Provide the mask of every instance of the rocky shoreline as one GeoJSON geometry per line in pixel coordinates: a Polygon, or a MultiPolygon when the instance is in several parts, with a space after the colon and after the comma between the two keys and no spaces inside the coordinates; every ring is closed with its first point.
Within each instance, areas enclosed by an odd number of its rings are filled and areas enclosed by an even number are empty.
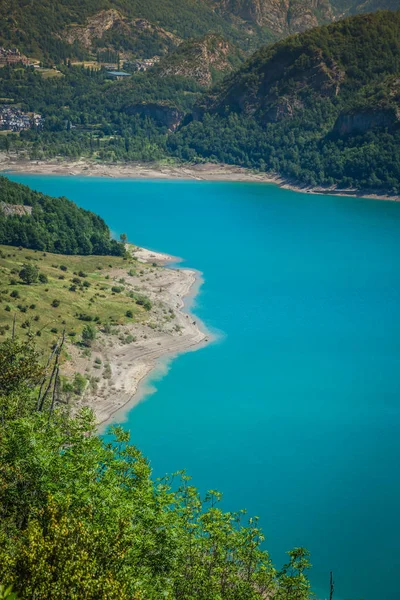
{"type": "MultiPolygon", "coordinates": [[[[108,379],[100,378],[97,390],[88,390],[80,402],[80,406],[88,406],[93,409],[98,425],[106,426],[115,413],[133,407],[138,401],[137,392],[141,383],[158,364],[159,360],[187,351],[198,348],[212,339],[205,327],[185,307],[185,302],[191,294],[196,294],[201,284],[201,274],[191,269],[169,268],[165,265],[180,260],[168,255],[141,248],[135,248],[134,253],[139,262],[149,265],[159,265],[146,275],[146,293],[153,303],[153,307],[149,314],[149,323],[135,323],[124,329],[124,335],[128,334],[134,339],[127,343],[120,342],[118,337],[99,337],[93,347],[90,357],[71,354],[71,358],[65,369],[67,375],[76,371],[93,376],[97,374],[94,368],[93,358],[103,365],[108,365],[108,379]]],[[[117,278],[121,274],[116,271],[112,275],[117,278]]]]}
{"type": "Polygon", "coordinates": [[[159,163],[102,163],[85,158],[73,161],[60,159],[41,161],[33,161],[6,154],[0,152],[0,173],[5,174],[19,173],[37,175],[105,177],[109,178],[130,179],[183,180],[241,182],[269,183],[277,185],[281,188],[308,194],[329,195],[363,198],[392,201],[400,201],[399,195],[382,194],[375,190],[342,189],[335,187],[308,186],[275,174],[260,172],[232,165],[210,163],[179,165],[159,163]]]}

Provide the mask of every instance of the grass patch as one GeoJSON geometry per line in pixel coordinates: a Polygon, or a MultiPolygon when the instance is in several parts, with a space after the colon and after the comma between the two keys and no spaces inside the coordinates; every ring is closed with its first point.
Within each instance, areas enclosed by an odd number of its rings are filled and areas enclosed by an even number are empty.
{"type": "Polygon", "coordinates": [[[15,315],[17,335],[33,335],[39,349],[48,352],[56,337],[65,329],[68,341],[80,342],[83,329],[89,320],[98,331],[113,327],[147,319],[147,308],[128,295],[133,292],[133,287],[125,283],[119,294],[112,290],[115,285],[112,275],[112,269],[136,269],[138,264],[134,257],[125,260],[121,257],[103,256],[66,256],[0,245],[0,340],[10,334],[15,315]],[[39,281],[30,285],[23,283],[18,274],[28,262],[37,266],[44,282],[39,281]],[[65,277],[60,279],[60,273],[65,277]],[[67,268],[60,269],[60,265],[67,268]],[[72,282],[78,279],[79,283],[72,282]]]}

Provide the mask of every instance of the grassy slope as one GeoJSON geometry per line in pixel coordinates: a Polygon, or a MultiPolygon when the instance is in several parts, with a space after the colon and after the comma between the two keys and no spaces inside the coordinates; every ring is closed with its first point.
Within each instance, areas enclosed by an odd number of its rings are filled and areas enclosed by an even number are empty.
{"type": "Polygon", "coordinates": [[[115,325],[144,320],[147,312],[126,294],[135,293],[129,285],[116,282],[108,275],[111,270],[117,268],[132,269],[146,272],[149,268],[132,258],[125,260],[119,257],[99,256],[66,256],[40,252],[8,246],[0,246],[0,340],[4,339],[11,330],[15,314],[18,335],[32,333],[36,339],[39,349],[46,353],[57,336],[65,328],[68,338],[72,341],[78,341],[85,325],[84,321],[78,319],[77,315],[82,313],[99,318],[100,322],[93,324],[98,328],[107,323],[115,325]],[[12,274],[13,269],[19,272],[23,264],[33,261],[48,278],[48,284],[37,283],[30,285],[23,284],[17,274],[12,274]],[[78,285],[76,291],[69,291],[73,279],[79,271],[85,272],[88,277],[78,279],[91,283],[89,289],[78,285]],[[120,293],[112,292],[111,287],[123,285],[125,289],[120,293]],[[51,305],[54,299],[60,300],[60,304],[57,308],[51,305]],[[14,291],[18,291],[20,298],[14,298],[9,295],[14,291]],[[134,318],[128,318],[126,314],[127,310],[131,310],[134,318]],[[60,264],[67,267],[66,273],[60,269],[60,264]],[[23,328],[22,324],[30,322],[30,326],[23,328]],[[17,281],[13,284],[9,284],[12,279],[17,281]],[[12,310],[6,311],[7,305],[12,310]],[[62,275],[66,279],[58,279],[62,275]],[[36,308],[28,308],[33,304],[36,308]],[[50,330],[57,329],[57,333],[50,330]],[[69,335],[75,332],[75,336],[69,335]]]}

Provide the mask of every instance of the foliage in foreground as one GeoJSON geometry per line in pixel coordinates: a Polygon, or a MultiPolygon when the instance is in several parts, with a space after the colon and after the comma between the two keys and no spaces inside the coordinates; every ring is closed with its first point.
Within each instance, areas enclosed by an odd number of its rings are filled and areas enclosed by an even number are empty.
{"type": "Polygon", "coordinates": [[[267,598],[279,600],[304,600],[310,597],[309,584],[304,572],[309,568],[308,553],[300,547],[289,552],[289,561],[280,573],[275,570],[267,552],[260,548],[264,539],[255,518],[245,521],[244,512],[225,513],[217,506],[221,495],[211,490],[203,501],[184,473],[154,481],[149,464],[137,448],[129,444],[129,435],[120,428],[114,430],[114,441],[106,442],[96,434],[92,412],[85,410],[73,416],[60,406],[54,410],[54,393],[49,407],[47,401],[37,410],[36,388],[44,377],[33,348],[9,339],[0,345],[0,417],[2,421],[0,432],[0,579],[6,588],[11,585],[20,599],[63,599],[153,600],[163,598],[194,600],[253,600],[267,598]]]}

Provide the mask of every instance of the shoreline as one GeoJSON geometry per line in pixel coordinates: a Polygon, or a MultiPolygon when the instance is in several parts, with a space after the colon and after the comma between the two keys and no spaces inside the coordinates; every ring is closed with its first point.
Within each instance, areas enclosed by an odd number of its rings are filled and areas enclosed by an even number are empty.
{"type": "Polygon", "coordinates": [[[284,189],[307,194],[327,195],[390,201],[400,201],[400,195],[381,194],[372,190],[340,189],[333,187],[325,188],[320,186],[310,187],[274,174],[258,172],[242,167],[224,164],[209,163],[185,165],[171,165],[159,163],[100,163],[83,158],[72,161],[61,159],[57,160],[33,161],[12,157],[0,152],[0,174],[4,175],[21,173],[26,175],[69,176],[143,180],[147,179],[160,180],[169,180],[223,182],[248,182],[274,184],[284,189]]]}
{"type": "MultiPolygon", "coordinates": [[[[80,402],[79,406],[88,406],[93,409],[98,427],[103,430],[114,421],[116,414],[121,413],[122,421],[127,413],[144,398],[143,389],[148,377],[163,364],[170,361],[178,354],[199,349],[213,340],[213,336],[190,310],[190,304],[197,294],[203,282],[200,272],[187,268],[173,268],[167,265],[179,262],[181,259],[162,253],[135,247],[134,256],[145,265],[158,265],[154,275],[154,281],[149,283],[149,294],[155,303],[174,313],[174,328],[167,331],[153,330],[150,324],[135,324],[133,328],[138,338],[127,345],[120,345],[113,341],[110,345],[105,338],[94,349],[94,354],[100,358],[104,364],[110,364],[111,377],[97,392],[87,393],[80,402]]],[[[80,370],[85,370],[89,361],[85,362],[80,358],[80,370]]],[[[72,372],[77,366],[73,360],[70,366],[72,372]]]]}

